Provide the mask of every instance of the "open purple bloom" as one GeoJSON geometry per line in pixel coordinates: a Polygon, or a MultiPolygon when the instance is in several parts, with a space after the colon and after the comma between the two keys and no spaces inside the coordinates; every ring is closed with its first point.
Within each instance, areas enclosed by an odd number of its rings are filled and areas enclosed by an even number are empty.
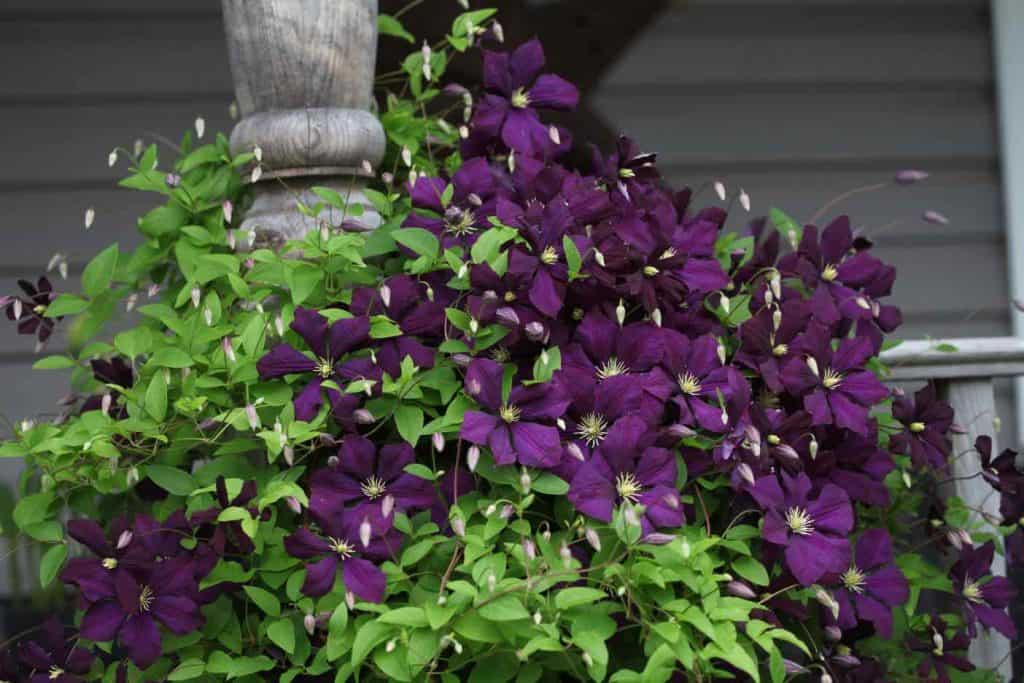
{"type": "Polygon", "coordinates": [[[71,647],[65,635],[65,629],[54,616],[44,622],[42,629],[42,642],[32,641],[22,642],[19,647],[19,659],[34,672],[28,679],[11,678],[12,683],[16,680],[26,680],[32,683],[81,683],[91,667],[94,657],[87,649],[79,647],[71,647]]]}
{"type": "Polygon", "coordinates": [[[759,478],[749,491],[764,512],[763,537],[766,541],[783,547],[787,567],[802,585],[809,586],[826,574],[843,572],[850,564],[850,547],[848,536],[854,525],[853,511],[847,493],[829,482],[815,492],[811,480],[802,473],[794,477],[783,472],[778,475],[759,478]]]}
{"type": "Polygon", "coordinates": [[[437,498],[436,493],[430,482],[405,472],[405,467],[415,461],[414,449],[407,443],[385,445],[378,451],[373,441],[358,435],[348,435],[339,448],[337,465],[317,470],[310,479],[310,510],[319,519],[346,514],[346,509],[359,518],[358,507],[369,506],[380,509],[380,515],[367,515],[368,520],[385,526],[374,530],[378,534],[388,532],[393,520],[392,511],[413,512],[429,508],[437,498]],[[351,511],[352,504],[357,506],[356,511],[351,511]]]}
{"type": "MultiPolygon", "coordinates": [[[[314,419],[322,404],[322,382],[330,378],[340,385],[364,373],[361,358],[342,363],[343,357],[350,352],[365,348],[370,342],[368,317],[358,317],[339,320],[330,325],[326,318],[312,310],[299,307],[290,328],[301,336],[314,355],[313,359],[286,343],[278,344],[258,361],[257,368],[262,380],[282,377],[290,374],[311,375],[311,379],[294,399],[295,417],[300,420],[308,421],[314,419]]],[[[358,397],[331,389],[327,390],[335,418],[348,419],[358,404],[358,397]]]]}
{"type": "Polygon", "coordinates": [[[816,458],[804,458],[805,470],[813,479],[830,481],[846,491],[852,500],[869,505],[884,507],[890,504],[890,495],[883,479],[896,467],[888,451],[878,447],[877,435],[873,431],[867,437],[854,433],[829,429],[827,439],[822,439],[816,458]]]}
{"type": "Polygon", "coordinates": [[[941,470],[946,468],[951,448],[951,443],[948,435],[953,419],[953,410],[947,403],[938,399],[935,385],[930,383],[915,393],[913,400],[905,396],[896,396],[893,401],[892,414],[903,426],[905,430],[890,437],[891,449],[896,453],[909,454],[916,467],[930,467],[941,470]]]}
{"type": "Polygon", "coordinates": [[[892,540],[884,529],[869,529],[857,541],[853,561],[849,567],[837,577],[839,585],[834,594],[839,606],[838,625],[844,629],[850,629],[856,626],[858,619],[871,622],[882,637],[890,639],[892,631],[892,609],[906,602],[909,598],[909,586],[901,571],[893,564],[892,540]]]}
{"type": "Polygon", "coordinates": [[[318,597],[325,595],[332,590],[337,572],[340,567],[345,589],[364,601],[378,603],[382,601],[386,590],[386,579],[384,573],[372,562],[359,556],[362,545],[359,540],[357,531],[338,524],[325,527],[326,537],[320,536],[305,528],[300,528],[284,540],[285,548],[290,555],[306,560],[317,560],[306,564],[306,578],[301,590],[304,595],[318,597]]]}
{"type": "Polygon", "coordinates": [[[655,438],[645,421],[636,417],[624,417],[613,424],[607,436],[588,461],[581,465],[570,483],[568,498],[579,511],[601,521],[610,522],[616,506],[628,503],[644,506],[645,511],[641,522],[644,536],[659,528],[673,528],[681,526],[684,520],[681,498],[676,487],[677,467],[675,456],[672,451],[650,445],[655,438]]]}
{"type": "Polygon", "coordinates": [[[794,298],[784,302],[780,308],[763,308],[740,326],[739,331],[740,347],[735,356],[735,360],[738,364],[757,372],[770,391],[778,394],[785,390],[780,377],[782,367],[793,358],[795,350],[793,343],[798,334],[806,329],[809,313],[806,303],[800,299],[794,298]]]}
{"type": "Polygon", "coordinates": [[[598,148],[594,147],[592,153],[592,164],[594,173],[610,188],[620,188],[628,197],[628,188],[637,183],[655,183],[660,177],[656,164],[656,154],[640,152],[639,148],[631,138],[623,135],[617,139],[615,152],[605,157],[598,148]]]}
{"type": "Polygon", "coordinates": [[[577,88],[557,75],[541,73],[546,61],[540,41],[532,40],[521,45],[509,54],[484,50],[484,87],[487,93],[478,105],[472,121],[474,135],[501,139],[508,148],[535,158],[547,157],[560,147],[561,140],[553,139],[548,126],[541,122],[536,109],[549,109],[567,111],[575,108],[579,99],[577,88]]]}
{"type": "Polygon", "coordinates": [[[420,211],[410,213],[402,227],[423,228],[435,234],[441,242],[443,248],[461,246],[467,249],[475,242],[477,234],[491,227],[488,217],[495,215],[495,199],[500,194],[495,174],[487,159],[479,157],[466,160],[451,179],[452,191],[451,201],[446,204],[442,201],[448,183],[445,179],[436,177],[419,177],[411,188],[410,195],[413,206],[420,211]]]}
{"type": "Polygon", "coordinates": [[[514,385],[507,401],[502,398],[504,367],[495,361],[477,358],[471,362],[465,376],[466,393],[474,399],[483,411],[466,411],[461,431],[461,437],[472,443],[489,447],[497,464],[506,465],[516,462],[526,466],[548,468],[557,464],[563,452],[559,432],[553,422],[564,415],[570,401],[557,381],[531,386],[514,385]]]}
{"type": "Polygon", "coordinates": [[[994,629],[1011,639],[1016,637],[1016,629],[1013,621],[1007,613],[1007,608],[1018,592],[1011,581],[1005,577],[991,576],[991,565],[995,549],[994,544],[990,541],[976,548],[969,544],[964,546],[957,561],[950,570],[954,589],[959,596],[969,634],[974,638],[977,623],[994,629]]]}
{"type": "Polygon", "coordinates": [[[56,297],[50,282],[45,276],[40,276],[35,285],[26,280],[18,280],[18,284],[25,296],[6,296],[0,299],[0,304],[4,307],[7,318],[12,321],[17,321],[17,328],[18,334],[27,335],[35,335],[41,345],[48,340],[56,324],[63,317],[53,318],[45,317],[46,308],[56,297]]]}
{"type": "Polygon", "coordinates": [[[813,322],[805,334],[801,335],[799,342],[803,357],[791,359],[783,368],[781,379],[788,392],[803,397],[804,408],[811,414],[813,425],[836,425],[866,436],[869,432],[868,409],[888,396],[888,391],[875,375],[862,367],[873,354],[871,342],[863,337],[841,340],[837,349],[833,351],[829,331],[823,326],[813,322]]]}
{"type": "Polygon", "coordinates": [[[354,290],[350,309],[356,316],[386,315],[399,326],[404,335],[381,340],[375,352],[377,363],[390,377],[397,378],[401,373],[400,367],[403,358],[410,357],[418,368],[427,369],[434,367],[434,350],[416,337],[432,340],[443,337],[444,305],[438,298],[427,298],[428,284],[405,275],[397,275],[386,279],[379,289],[361,288],[354,290]]]}
{"type": "Polygon", "coordinates": [[[719,356],[717,339],[710,335],[704,335],[696,339],[691,339],[672,330],[662,330],[665,337],[665,359],[662,366],[676,379],[673,401],[680,410],[680,422],[687,425],[696,425],[716,433],[726,432],[745,407],[749,396],[749,386],[738,371],[731,367],[724,366],[719,356]]]}
{"type": "Polygon", "coordinates": [[[939,617],[933,617],[931,625],[932,633],[928,639],[909,638],[909,645],[912,650],[924,653],[924,657],[917,667],[917,672],[921,680],[934,681],[938,683],[951,683],[947,666],[963,672],[973,671],[976,667],[967,659],[967,651],[972,638],[964,631],[954,632],[950,637],[945,622],[939,617]]]}
{"type": "Polygon", "coordinates": [[[128,656],[138,667],[145,669],[157,660],[162,652],[160,624],[176,635],[185,635],[198,629],[204,621],[194,596],[197,592],[192,561],[186,557],[168,559],[155,564],[147,571],[115,570],[114,589],[102,599],[92,603],[86,611],[81,623],[81,635],[86,638],[102,642],[117,640],[128,656]]]}

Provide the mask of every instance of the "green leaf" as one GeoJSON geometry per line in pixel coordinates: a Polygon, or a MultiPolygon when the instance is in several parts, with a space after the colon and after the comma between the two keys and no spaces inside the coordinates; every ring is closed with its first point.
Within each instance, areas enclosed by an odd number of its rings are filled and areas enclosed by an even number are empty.
{"type": "Polygon", "coordinates": [[[470,255],[474,263],[485,263],[492,264],[499,254],[502,246],[517,235],[517,231],[509,227],[493,227],[481,233],[471,248],[470,255]]]}
{"type": "Polygon", "coordinates": [[[247,585],[243,587],[245,592],[254,603],[268,616],[277,617],[281,615],[281,607],[278,598],[268,591],[259,587],[247,585]]]}
{"type": "Polygon", "coordinates": [[[540,493],[558,496],[565,495],[569,489],[569,484],[558,476],[550,473],[544,473],[533,479],[531,486],[532,489],[540,493]]]}
{"type": "Polygon", "coordinates": [[[149,362],[157,366],[178,369],[193,366],[193,361],[190,355],[182,349],[177,347],[164,347],[156,351],[151,357],[149,362]]]}
{"type": "Polygon", "coordinates": [[[59,294],[56,299],[47,306],[44,316],[48,318],[54,318],[72,315],[76,315],[88,309],[89,305],[89,301],[81,297],[70,294],[59,294]]]}
{"type": "Polygon", "coordinates": [[[402,438],[415,447],[423,428],[424,420],[424,415],[422,409],[413,405],[403,404],[398,406],[395,410],[394,418],[396,426],[402,438]]]}
{"type": "Polygon", "coordinates": [[[394,232],[393,231],[392,236],[395,241],[410,249],[417,254],[427,258],[431,261],[436,260],[440,252],[440,244],[436,236],[430,232],[421,228],[405,228],[394,232]]]}
{"type": "Polygon", "coordinates": [[[421,607],[410,607],[401,607],[382,614],[378,617],[378,621],[381,623],[418,628],[428,627],[429,623],[426,615],[424,611],[421,607]]]}
{"type": "Polygon", "coordinates": [[[571,587],[558,592],[555,597],[555,605],[558,610],[565,610],[580,605],[588,604],[606,598],[605,592],[601,590],[587,587],[571,587]]]}
{"type": "Polygon", "coordinates": [[[437,478],[435,472],[425,465],[420,463],[412,463],[404,467],[404,471],[417,477],[429,481],[433,481],[437,478]]]}
{"type": "Polygon", "coordinates": [[[32,366],[33,369],[42,370],[65,369],[75,367],[77,364],[73,359],[66,356],[58,355],[51,355],[36,361],[32,366]]]}
{"type": "Polygon", "coordinates": [[[146,466],[146,476],[163,489],[173,495],[186,496],[192,493],[196,486],[190,474],[180,469],[163,465],[154,464],[146,466]]]}
{"type": "Polygon", "coordinates": [[[569,235],[563,236],[563,248],[565,255],[568,268],[568,273],[570,280],[576,279],[579,275],[582,264],[582,258],[579,251],[569,235]]]}
{"type": "Polygon", "coordinates": [[[513,595],[504,595],[482,605],[478,611],[481,616],[489,621],[498,622],[512,621],[529,618],[530,614],[517,597],[513,595]]]}
{"type": "Polygon", "coordinates": [[[182,681],[197,678],[206,671],[206,666],[203,660],[195,658],[182,660],[171,672],[167,674],[167,681],[182,681]]]}
{"type": "Polygon", "coordinates": [[[411,44],[415,44],[415,39],[413,35],[407,31],[400,21],[387,14],[380,14],[378,17],[378,33],[380,34],[399,38],[406,41],[411,44]]]}
{"type": "Polygon", "coordinates": [[[45,520],[49,517],[49,507],[55,499],[53,492],[41,492],[24,497],[16,504],[12,515],[15,523],[21,530],[45,520]]]}
{"type": "Polygon", "coordinates": [[[392,626],[375,621],[371,621],[361,625],[358,629],[352,646],[351,659],[353,668],[358,668],[373,649],[389,637],[393,631],[392,626]]]}
{"type": "Polygon", "coordinates": [[[117,267],[119,254],[118,244],[116,243],[101,252],[90,261],[85,268],[82,275],[82,291],[92,299],[107,291],[112,280],[117,267]]]}
{"type": "Polygon", "coordinates": [[[742,556],[732,561],[732,568],[742,577],[756,585],[767,586],[770,581],[768,573],[764,566],[754,558],[742,556]]]}
{"type": "Polygon", "coordinates": [[[54,579],[62,567],[68,555],[68,547],[64,544],[59,544],[50,548],[43,556],[40,562],[39,573],[40,583],[43,588],[47,587],[54,579]]]}
{"type": "Polygon", "coordinates": [[[167,385],[162,372],[157,372],[152,376],[145,395],[145,407],[147,412],[152,418],[158,422],[163,421],[166,416],[167,406],[167,385]]]}
{"type": "Polygon", "coordinates": [[[292,621],[288,619],[281,619],[271,624],[267,629],[267,636],[276,645],[289,654],[293,654],[295,650],[295,630],[292,621]]]}
{"type": "Polygon", "coordinates": [[[348,623],[348,612],[346,604],[342,601],[334,610],[331,616],[328,626],[328,638],[326,646],[326,654],[327,660],[332,662],[340,657],[344,652],[344,648],[346,644],[344,638],[346,627],[348,623]]]}

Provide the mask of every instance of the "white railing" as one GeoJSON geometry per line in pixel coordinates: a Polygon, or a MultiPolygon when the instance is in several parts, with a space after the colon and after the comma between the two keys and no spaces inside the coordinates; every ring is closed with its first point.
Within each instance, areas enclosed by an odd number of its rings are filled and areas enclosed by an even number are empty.
{"type": "MultiPolygon", "coordinates": [[[[996,429],[997,417],[994,382],[996,378],[1024,376],[1024,339],[1012,337],[998,337],[906,342],[882,354],[882,360],[892,368],[891,382],[935,381],[940,394],[954,409],[956,422],[964,431],[953,436],[954,453],[959,455],[952,460],[951,493],[957,495],[971,508],[981,511],[995,519],[999,518],[999,496],[982,478],[975,476],[981,466],[973,445],[978,435],[987,434],[993,438],[993,452],[996,452],[996,429]]],[[[997,670],[1006,682],[1012,679],[1009,639],[990,631],[974,641],[969,651],[970,660],[977,666],[997,670]]],[[[1006,574],[1005,559],[997,554],[992,567],[994,573],[1006,574]]]]}

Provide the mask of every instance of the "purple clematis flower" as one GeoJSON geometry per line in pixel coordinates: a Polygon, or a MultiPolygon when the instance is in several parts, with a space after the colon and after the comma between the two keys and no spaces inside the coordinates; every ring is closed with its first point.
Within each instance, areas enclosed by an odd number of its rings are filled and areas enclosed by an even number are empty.
{"type": "Polygon", "coordinates": [[[840,487],[854,500],[869,505],[884,507],[890,504],[890,494],[884,482],[886,475],[894,469],[895,465],[889,452],[878,447],[877,435],[873,429],[868,437],[846,431],[828,430],[828,438],[823,438],[815,458],[804,458],[805,470],[814,480],[828,480],[840,487]]]}
{"type": "Polygon", "coordinates": [[[665,337],[665,359],[662,366],[676,379],[675,395],[672,400],[679,407],[681,423],[688,425],[696,425],[716,433],[727,432],[749,401],[749,386],[739,372],[732,367],[725,366],[719,357],[718,342],[712,335],[705,335],[693,340],[675,331],[665,329],[663,333],[665,337]]]}
{"type": "Polygon", "coordinates": [[[931,467],[941,471],[946,468],[951,449],[951,443],[948,436],[953,419],[953,410],[947,403],[938,399],[935,384],[929,383],[916,393],[913,400],[905,396],[896,396],[893,401],[892,414],[904,426],[904,431],[890,437],[891,449],[896,453],[909,454],[916,467],[931,467]]]}
{"type": "MultiPolygon", "coordinates": [[[[368,318],[362,316],[348,319],[341,319],[330,325],[327,319],[315,311],[301,307],[296,309],[291,329],[301,336],[314,354],[313,359],[286,343],[278,344],[258,361],[257,366],[261,379],[266,380],[292,374],[313,375],[311,379],[294,399],[295,417],[306,422],[314,418],[322,405],[321,387],[324,380],[331,379],[341,385],[347,380],[363,374],[363,359],[354,359],[342,364],[342,358],[348,353],[367,347],[371,341],[369,334],[370,326],[368,318]]],[[[344,420],[349,418],[360,400],[355,396],[328,389],[327,391],[335,417],[344,420]]]]}
{"type": "Polygon", "coordinates": [[[472,121],[473,135],[501,139],[507,147],[519,153],[536,158],[548,157],[561,147],[561,133],[554,139],[549,127],[540,121],[536,108],[569,111],[578,105],[579,95],[575,86],[557,75],[541,73],[546,61],[540,41],[532,40],[521,45],[509,54],[483,50],[484,86],[487,93],[479,103],[472,121]]]}
{"type": "Polygon", "coordinates": [[[947,668],[948,666],[963,672],[973,671],[976,667],[967,659],[967,651],[972,638],[964,631],[955,632],[950,637],[945,622],[939,617],[933,617],[931,625],[932,633],[929,639],[912,638],[908,644],[912,650],[924,653],[924,657],[917,667],[917,672],[921,680],[932,681],[939,683],[951,683],[947,668]]]}
{"type": "Polygon", "coordinates": [[[446,204],[442,201],[448,183],[444,179],[435,177],[419,177],[411,188],[410,195],[413,206],[422,211],[410,213],[402,227],[421,227],[436,235],[445,249],[458,246],[468,249],[475,241],[477,234],[491,227],[488,217],[495,215],[495,198],[500,195],[495,173],[486,158],[467,159],[451,178],[452,200],[446,204]]]}
{"type": "MultiPolygon", "coordinates": [[[[342,524],[328,524],[325,528],[326,537],[322,537],[305,528],[300,528],[284,540],[285,549],[290,555],[306,560],[319,559],[306,565],[306,578],[301,590],[306,596],[317,597],[325,595],[332,590],[340,566],[345,589],[364,601],[378,603],[383,600],[386,589],[386,579],[384,573],[372,562],[357,555],[362,545],[358,539],[358,533],[342,524]]],[[[370,545],[381,542],[375,538],[370,545]]]]}
{"type": "Polygon", "coordinates": [[[879,634],[888,640],[892,633],[892,609],[906,602],[909,598],[909,586],[901,571],[893,563],[892,540],[884,529],[870,529],[860,536],[856,545],[853,563],[836,578],[840,585],[833,594],[839,605],[838,625],[845,630],[856,626],[858,618],[872,623],[879,634]]]}
{"type": "Polygon", "coordinates": [[[827,328],[813,322],[806,333],[799,338],[799,345],[804,357],[793,359],[784,366],[781,376],[782,383],[790,393],[803,397],[804,408],[811,414],[813,425],[836,425],[866,436],[870,430],[868,416],[869,408],[888,396],[888,391],[873,373],[862,368],[873,353],[871,342],[863,337],[842,340],[834,352],[831,346],[831,338],[827,328]]]}
{"type": "Polygon", "coordinates": [[[740,326],[739,331],[740,346],[734,358],[737,363],[758,373],[770,391],[779,394],[785,390],[780,377],[782,367],[793,358],[794,350],[793,343],[798,334],[806,329],[809,313],[806,302],[795,298],[784,302],[780,308],[763,308],[740,326]]]}
{"type": "Polygon", "coordinates": [[[994,544],[990,541],[976,548],[969,544],[965,545],[961,551],[959,558],[950,571],[954,589],[961,599],[961,604],[969,635],[973,638],[977,631],[976,624],[980,622],[984,626],[993,628],[1012,640],[1016,637],[1016,628],[1006,609],[1015,597],[1017,592],[1011,581],[1005,577],[991,576],[991,565],[995,552],[994,544]]]}
{"type": "Polygon", "coordinates": [[[563,453],[558,429],[553,423],[564,415],[570,401],[557,379],[545,384],[528,386],[517,385],[513,387],[507,401],[502,398],[504,367],[495,361],[477,358],[471,362],[465,376],[465,390],[485,411],[466,411],[460,437],[472,443],[489,446],[497,464],[506,465],[516,462],[526,466],[548,468],[557,464],[563,453]]]}
{"type": "Polygon", "coordinates": [[[81,635],[88,639],[103,642],[117,640],[132,661],[140,668],[147,668],[158,659],[162,651],[159,623],[176,635],[185,635],[198,629],[204,621],[194,596],[198,593],[191,558],[179,557],[156,563],[148,571],[136,572],[118,568],[115,572],[113,589],[102,599],[92,603],[88,608],[81,622],[81,635]]]}
{"type": "Polygon", "coordinates": [[[355,315],[368,317],[373,315],[384,314],[397,324],[404,335],[381,340],[375,352],[378,365],[393,379],[401,375],[401,361],[409,356],[418,368],[427,369],[434,367],[435,351],[416,338],[420,337],[433,341],[443,336],[444,305],[437,297],[429,299],[427,293],[431,286],[406,275],[398,275],[389,278],[383,282],[379,289],[359,288],[354,291],[350,308],[355,315]]]}
{"type": "Polygon", "coordinates": [[[414,449],[407,443],[385,445],[378,451],[374,442],[360,435],[348,435],[339,448],[337,466],[320,469],[312,475],[310,486],[310,510],[318,520],[348,514],[362,520],[359,508],[365,506],[380,510],[380,514],[368,514],[366,519],[384,526],[373,530],[377,534],[386,533],[391,527],[393,519],[392,511],[413,512],[429,508],[438,497],[430,482],[405,472],[405,467],[415,461],[414,449]],[[348,506],[356,504],[355,510],[348,506]]]}
{"type": "Polygon", "coordinates": [[[42,626],[43,643],[33,641],[21,643],[19,647],[19,659],[34,672],[30,677],[23,679],[19,677],[11,679],[12,683],[16,680],[25,680],[31,683],[81,683],[91,667],[94,657],[87,649],[79,647],[70,647],[65,636],[65,629],[55,617],[49,617],[42,626]]]}
{"type": "Polygon", "coordinates": [[[570,483],[568,498],[579,511],[601,521],[610,522],[616,506],[628,503],[644,506],[645,510],[641,523],[644,536],[660,528],[677,528],[685,522],[682,504],[676,485],[678,471],[675,456],[670,450],[653,446],[654,437],[645,421],[637,417],[624,417],[613,424],[607,436],[588,461],[581,465],[570,483]]]}
{"type": "Polygon", "coordinates": [[[595,175],[610,188],[618,188],[628,197],[630,187],[636,184],[645,184],[659,181],[660,175],[656,166],[656,153],[641,153],[636,143],[629,137],[622,135],[617,139],[615,152],[605,157],[595,145],[592,151],[592,164],[595,175]]]}
{"type": "Polygon", "coordinates": [[[815,493],[811,480],[804,474],[791,476],[783,472],[778,475],[759,478],[749,491],[764,513],[763,538],[769,542],[785,548],[786,565],[801,585],[810,586],[827,573],[839,573],[848,568],[851,554],[848,536],[854,525],[853,511],[847,493],[833,484],[827,483],[815,493]]]}

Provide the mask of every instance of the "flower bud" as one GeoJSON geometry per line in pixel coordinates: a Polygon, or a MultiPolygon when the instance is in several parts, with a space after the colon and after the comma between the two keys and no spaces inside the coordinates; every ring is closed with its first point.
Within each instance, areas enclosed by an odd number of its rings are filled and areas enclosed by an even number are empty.
{"type": "Polygon", "coordinates": [[[751,210],[751,201],[749,196],[746,191],[742,188],[740,188],[739,198],[739,202],[741,206],[748,214],[751,210]]]}
{"type": "Polygon", "coordinates": [[[721,201],[725,200],[727,196],[725,184],[721,181],[715,181],[713,185],[715,193],[721,201]]]}
{"type": "Polygon", "coordinates": [[[814,357],[808,356],[805,361],[807,366],[815,376],[820,376],[819,368],[816,360],[814,357]]]}
{"type": "Polygon", "coordinates": [[[540,611],[538,609],[533,615],[533,621],[536,625],[540,625],[542,622],[542,616],[540,611]]]}
{"type": "Polygon", "coordinates": [[[602,252],[595,249],[594,255],[595,261],[600,267],[605,267],[606,264],[604,256],[602,252]]]}
{"type": "Polygon", "coordinates": [[[920,170],[912,169],[908,169],[904,170],[901,170],[896,173],[894,179],[897,184],[906,185],[913,184],[924,180],[929,177],[929,173],[920,170]]]}
{"type": "Polygon", "coordinates": [[[285,461],[288,466],[294,466],[294,448],[290,445],[285,445],[282,451],[283,457],[285,461]]]}
{"type": "Polygon", "coordinates": [[[808,447],[810,456],[813,462],[816,458],[818,453],[819,447],[819,443],[815,437],[812,434],[808,447]]]}
{"type": "Polygon", "coordinates": [[[90,229],[94,223],[95,217],[95,211],[91,206],[86,211],[84,217],[84,226],[86,230],[90,229]]]}
{"type": "Polygon", "coordinates": [[[755,477],[751,467],[746,463],[741,463],[737,467],[737,472],[741,479],[751,486],[755,485],[755,477]]]}
{"type": "Polygon", "coordinates": [[[316,629],[316,617],[312,614],[306,614],[303,620],[303,624],[306,631],[311,637],[316,629]]]}
{"type": "Polygon", "coordinates": [[[830,611],[834,619],[838,619],[839,608],[839,604],[831,594],[824,589],[819,587],[815,592],[815,598],[819,603],[830,611]]]}
{"type": "Polygon", "coordinates": [[[531,539],[523,538],[522,545],[524,556],[527,560],[532,561],[536,559],[536,545],[531,539]]]}
{"type": "Polygon", "coordinates": [[[301,502],[293,496],[287,496],[285,499],[286,504],[291,511],[296,514],[301,514],[302,510],[301,502]]]}
{"type": "Polygon", "coordinates": [[[595,551],[600,552],[602,546],[601,545],[600,537],[596,530],[589,526],[585,529],[585,537],[587,541],[595,551]]]}
{"type": "Polygon", "coordinates": [[[108,158],[108,167],[113,167],[117,163],[118,157],[118,150],[114,149],[109,153],[108,158]]]}
{"type": "Polygon", "coordinates": [[[133,532],[130,530],[123,530],[120,534],[117,540],[116,546],[117,550],[123,550],[132,542],[133,538],[133,532]]]}
{"type": "Polygon", "coordinates": [[[359,539],[365,549],[370,544],[372,529],[368,517],[364,517],[359,527],[359,539]]]}
{"type": "Polygon", "coordinates": [[[734,580],[726,583],[726,591],[732,595],[748,600],[756,600],[757,594],[752,589],[751,587],[740,581],[734,580]]]}
{"type": "Polygon", "coordinates": [[[570,442],[566,447],[567,453],[573,458],[579,461],[584,461],[585,459],[584,455],[582,451],[578,445],[574,442],[570,442]]]}
{"type": "Polygon", "coordinates": [[[511,518],[515,511],[514,506],[510,504],[505,504],[502,508],[499,517],[503,519],[507,519],[511,518]]]}
{"type": "Polygon", "coordinates": [[[435,450],[439,453],[443,452],[445,445],[445,439],[443,433],[437,432],[432,435],[432,444],[435,450]]]}
{"type": "Polygon", "coordinates": [[[826,639],[832,642],[838,642],[842,637],[842,633],[841,629],[834,625],[830,625],[825,627],[824,632],[826,639]]]}
{"type": "Polygon", "coordinates": [[[261,424],[259,416],[255,407],[253,404],[247,404],[244,409],[247,420],[251,429],[255,430],[259,428],[261,424]]]}
{"type": "MultiPolygon", "coordinates": [[[[518,327],[521,321],[514,308],[504,306],[497,309],[495,313],[495,317],[500,323],[514,327],[518,327]]],[[[471,321],[471,330],[475,335],[477,331],[472,329],[472,321],[471,321]]],[[[538,323],[530,323],[533,324],[540,324],[538,323]]]]}
{"type": "Polygon", "coordinates": [[[466,532],[466,528],[465,521],[460,517],[456,517],[451,520],[451,525],[452,529],[457,536],[461,538],[465,537],[466,532]]]}
{"type": "Polygon", "coordinates": [[[651,319],[657,327],[662,327],[663,318],[660,309],[655,309],[651,314],[651,319]]]}
{"type": "Polygon", "coordinates": [[[637,527],[641,526],[641,523],[635,509],[632,505],[627,505],[623,511],[623,519],[627,525],[637,527]]]}
{"type": "Polygon", "coordinates": [[[546,328],[540,321],[534,321],[529,323],[525,326],[525,330],[527,338],[535,342],[541,342],[546,338],[547,334],[546,328]]]}
{"type": "Polygon", "coordinates": [[[104,394],[101,400],[101,411],[105,414],[109,414],[110,409],[112,404],[112,397],[109,392],[104,394]]]}
{"type": "Polygon", "coordinates": [[[716,348],[717,356],[721,364],[725,365],[726,361],[726,354],[727,354],[725,346],[719,341],[716,348]]]}
{"type": "Polygon", "coordinates": [[[262,176],[263,171],[261,166],[257,165],[253,167],[250,176],[250,183],[257,183],[262,176]]]}
{"type": "Polygon", "coordinates": [[[572,561],[572,555],[568,545],[563,541],[560,546],[559,550],[559,554],[564,566],[568,569],[571,565],[572,561]]]}
{"type": "Polygon", "coordinates": [[[524,494],[529,494],[532,484],[532,479],[529,473],[525,467],[522,468],[520,477],[519,481],[524,494]]]}
{"type": "Polygon", "coordinates": [[[626,316],[626,309],[623,300],[620,300],[615,310],[616,314],[616,318],[620,326],[623,326],[626,316]]]}
{"type": "Polygon", "coordinates": [[[190,292],[190,296],[193,307],[198,308],[200,304],[201,300],[201,290],[197,287],[193,287],[190,292]]]}
{"type": "Polygon", "coordinates": [[[933,210],[927,210],[922,215],[922,219],[926,222],[933,224],[945,226],[949,224],[949,220],[945,215],[933,210]]]}
{"type": "Polygon", "coordinates": [[[480,454],[480,449],[476,444],[470,446],[467,452],[467,466],[470,472],[474,472],[479,462],[480,454]]]}
{"type": "Polygon", "coordinates": [[[412,155],[411,150],[407,146],[403,146],[401,152],[401,158],[404,164],[408,167],[412,167],[412,155]]]}

